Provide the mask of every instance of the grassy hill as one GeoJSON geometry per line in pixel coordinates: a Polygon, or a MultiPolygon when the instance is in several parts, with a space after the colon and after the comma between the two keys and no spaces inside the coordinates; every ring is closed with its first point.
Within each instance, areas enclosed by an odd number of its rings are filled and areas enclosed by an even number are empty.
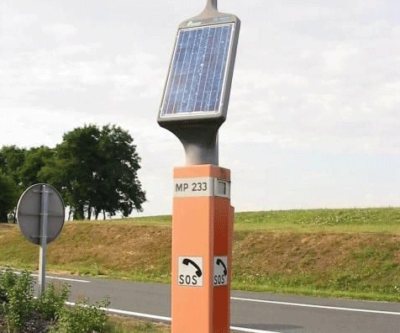
{"type": "MultiPolygon", "coordinates": [[[[233,258],[233,288],[247,290],[269,291],[313,295],[353,297],[352,298],[400,301],[400,208],[380,208],[375,209],[307,210],[236,213],[233,258]]],[[[48,266],[50,270],[74,274],[99,276],[165,283],[170,282],[171,242],[171,216],[151,217],[95,222],[67,222],[59,239],[48,246],[48,266]]],[[[27,242],[21,235],[17,226],[0,224],[0,266],[10,265],[16,268],[38,269],[38,247],[27,242]]]]}

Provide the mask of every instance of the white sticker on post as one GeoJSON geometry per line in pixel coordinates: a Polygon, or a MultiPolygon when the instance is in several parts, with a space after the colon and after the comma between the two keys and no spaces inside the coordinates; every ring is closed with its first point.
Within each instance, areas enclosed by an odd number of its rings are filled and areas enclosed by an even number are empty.
{"type": "Polygon", "coordinates": [[[203,257],[178,257],[178,285],[182,286],[186,286],[199,287],[203,286],[203,257]]]}
{"type": "Polygon", "coordinates": [[[228,257],[226,256],[216,256],[218,257],[214,257],[214,268],[213,272],[214,276],[213,281],[214,279],[214,286],[223,286],[228,284],[228,257]]]}
{"type": "Polygon", "coordinates": [[[175,179],[174,184],[174,197],[188,197],[209,196],[213,196],[214,192],[214,185],[213,178],[209,177],[205,178],[189,178],[175,179]]]}
{"type": "Polygon", "coordinates": [[[202,178],[183,178],[174,180],[174,197],[191,197],[214,196],[228,198],[230,198],[230,182],[210,177],[206,177],[202,178]]]}

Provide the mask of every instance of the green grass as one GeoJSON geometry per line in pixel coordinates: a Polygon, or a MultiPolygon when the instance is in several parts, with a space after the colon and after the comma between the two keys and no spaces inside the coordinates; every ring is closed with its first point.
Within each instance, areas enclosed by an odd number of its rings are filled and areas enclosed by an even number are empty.
{"type": "Polygon", "coordinates": [[[156,323],[139,320],[133,318],[114,316],[109,316],[107,333],[170,333],[170,326],[166,324],[156,323]]]}
{"type": "MultiPolygon", "coordinates": [[[[133,218],[115,219],[100,220],[94,221],[90,221],[90,223],[101,224],[107,223],[110,224],[128,224],[133,223],[140,226],[172,226],[172,219],[171,215],[161,215],[159,216],[155,216],[137,217],[133,218]]],[[[88,221],[81,221],[70,221],[66,223],[84,223],[88,221]]]]}
{"type": "MultiPolygon", "coordinates": [[[[323,232],[364,233],[400,233],[400,208],[369,208],[367,209],[326,209],[304,210],[272,211],[246,212],[240,212],[235,214],[235,219],[234,226],[236,231],[257,230],[262,230],[278,232],[323,232]]],[[[125,219],[106,220],[107,223],[133,223],[137,225],[166,226],[172,226],[172,216],[151,216],[149,217],[140,217],[125,219]]],[[[102,220],[95,223],[104,223],[102,220]]],[[[73,223],[82,223],[79,221],[73,223]]]]}
{"type": "MultiPolygon", "coordinates": [[[[233,288],[246,290],[379,300],[400,302],[400,208],[374,208],[368,209],[302,210],[237,213],[235,217],[235,234],[233,252],[233,288]]],[[[108,221],[67,223],[59,239],[48,246],[48,269],[72,274],[124,279],[135,281],[170,283],[171,247],[171,216],[159,216],[108,221]]],[[[18,268],[38,269],[38,248],[24,240],[16,226],[0,225],[0,265],[11,265],[18,268]]]]}
{"type": "Polygon", "coordinates": [[[107,332],[110,333],[170,333],[171,329],[170,325],[162,323],[149,322],[132,318],[124,317],[113,316],[109,316],[109,323],[107,332]]]}
{"type": "Polygon", "coordinates": [[[370,208],[368,209],[327,209],[305,210],[274,211],[260,212],[249,212],[237,213],[235,216],[235,230],[258,230],[297,232],[342,232],[347,233],[351,232],[358,233],[400,233],[400,208],[370,208]]]}

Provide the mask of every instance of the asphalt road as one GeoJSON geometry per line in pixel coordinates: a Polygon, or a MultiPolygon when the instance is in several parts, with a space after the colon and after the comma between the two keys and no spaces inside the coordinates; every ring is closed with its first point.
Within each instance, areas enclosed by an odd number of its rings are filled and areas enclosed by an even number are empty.
{"type": "MultiPolygon", "coordinates": [[[[307,297],[287,296],[272,294],[237,291],[233,291],[231,302],[231,323],[233,332],[266,333],[395,333],[400,332],[400,303],[371,302],[307,297]]],[[[69,283],[72,291],[70,301],[75,302],[84,297],[89,297],[91,301],[96,301],[108,296],[111,302],[110,307],[110,312],[163,321],[170,321],[170,289],[169,285],[138,283],[124,281],[87,278],[59,277],[55,280],[50,278],[46,281],[57,281],[69,283]]]]}

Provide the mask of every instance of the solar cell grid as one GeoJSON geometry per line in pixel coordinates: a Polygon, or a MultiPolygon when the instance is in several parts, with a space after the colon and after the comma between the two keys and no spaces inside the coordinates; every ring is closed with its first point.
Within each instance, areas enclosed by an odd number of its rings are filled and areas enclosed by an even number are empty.
{"type": "Polygon", "coordinates": [[[171,68],[167,82],[167,86],[163,101],[161,114],[164,116],[198,112],[218,112],[220,108],[222,91],[224,83],[225,76],[233,26],[231,23],[226,25],[212,26],[181,30],[179,33],[171,68]]]}

